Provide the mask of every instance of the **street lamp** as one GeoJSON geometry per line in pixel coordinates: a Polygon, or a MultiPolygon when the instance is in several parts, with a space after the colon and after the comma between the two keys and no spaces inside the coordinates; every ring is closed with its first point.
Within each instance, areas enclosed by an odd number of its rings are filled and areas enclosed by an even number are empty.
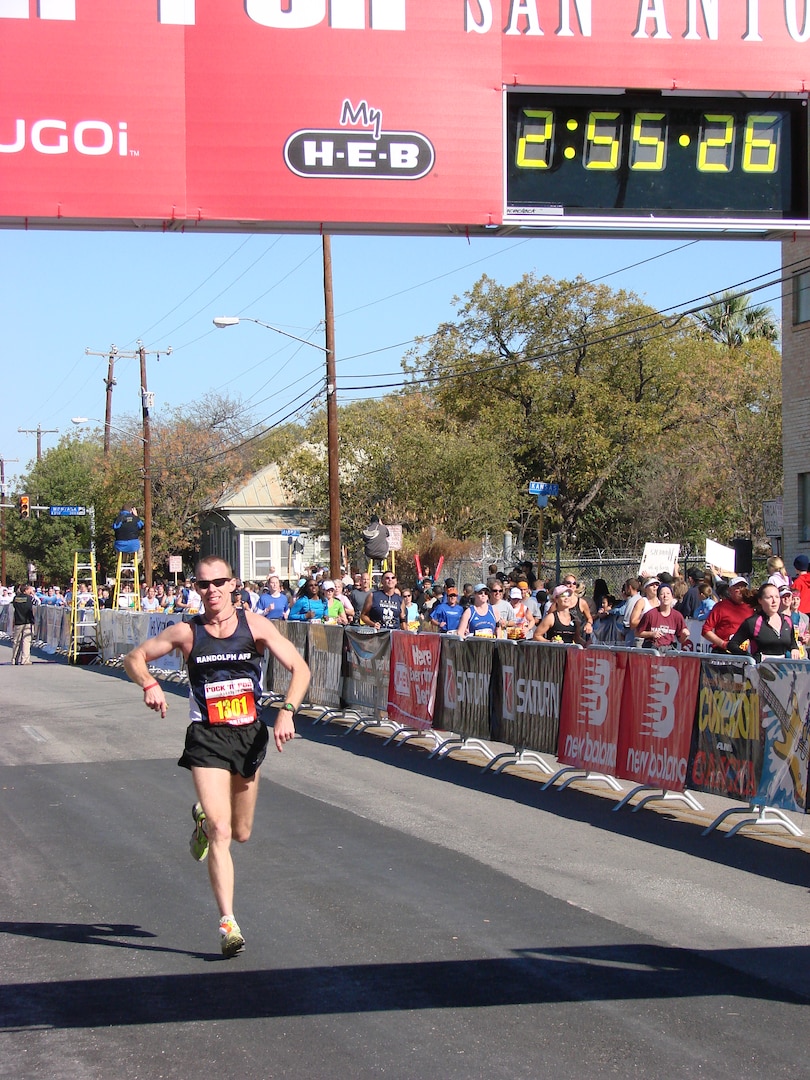
{"type": "MultiPolygon", "coordinates": [[[[150,439],[142,437],[124,429],[97,418],[83,417],[71,417],[71,422],[76,425],[81,425],[91,422],[105,425],[105,429],[110,428],[118,431],[130,438],[138,439],[143,445],[144,469],[144,538],[143,549],[144,555],[143,562],[144,574],[147,585],[151,584],[152,558],[151,530],[152,520],[150,464],[150,439]]],[[[145,428],[148,436],[149,429],[145,428]]]]}
{"type": "MultiPolygon", "coordinates": [[[[332,342],[331,289],[326,285],[327,275],[325,270],[325,289],[327,313],[326,326],[326,347],[299,337],[268,323],[251,317],[219,316],[213,319],[214,326],[221,328],[237,325],[242,321],[249,321],[303,344],[317,349],[326,355],[327,423],[327,444],[329,511],[330,572],[332,580],[342,576],[341,566],[340,501],[338,457],[338,425],[334,349],[329,347],[332,342]]],[[[327,249],[325,245],[325,260],[327,249]]]]}

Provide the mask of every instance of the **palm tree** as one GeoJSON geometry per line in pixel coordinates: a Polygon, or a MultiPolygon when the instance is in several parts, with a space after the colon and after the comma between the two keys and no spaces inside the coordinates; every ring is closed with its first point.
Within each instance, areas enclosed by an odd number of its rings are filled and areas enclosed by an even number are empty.
{"type": "Polygon", "coordinates": [[[766,306],[750,307],[750,296],[743,292],[726,291],[717,296],[711,295],[712,304],[694,315],[702,333],[730,349],[737,347],[748,341],[756,339],[775,342],[779,340],[779,330],[771,309],[766,306]]]}

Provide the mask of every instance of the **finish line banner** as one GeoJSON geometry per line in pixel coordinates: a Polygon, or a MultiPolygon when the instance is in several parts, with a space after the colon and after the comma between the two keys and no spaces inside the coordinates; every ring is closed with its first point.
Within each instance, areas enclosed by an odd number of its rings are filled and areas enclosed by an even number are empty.
{"type": "Polygon", "coordinates": [[[502,640],[495,642],[494,712],[495,724],[492,734],[495,739],[521,749],[531,749],[541,753],[555,754],[558,741],[560,712],[567,648],[543,643],[517,643],[502,640]]]}
{"type": "Polygon", "coordinates": [[[404,631],[391,631],[390,679],[388,693],[388,715],[391,720],[419,729],[428,729],[432,727],[436,698],[440,661],[442,636],[431,633],[414,634],[404,631]]]}
{"type": "Polygon", "coordinates": [[[749,676],[754,670],[753,665],[728,658],[702,659],[693,754],[689,766],[689,788],[744,801],[752,801],[758,790],[763,765],[764,735],[760,720],[760,700],[749,676]]]}
{"type": "Polygon", "coordinates": [[[619,737],[617,751],[617,777],[637,783],[674,791],[684,791],[688,775],[688,762],[700,674],[700,659],[693,655],[675,654],[659,656],[646,654],[640,650],[629,654],[622,699],[619,737]]]}
{"type": "Polygon", "coordinates": [[[617,752],[623,691],[630,653],[592,649],[585,650],[570,649],[567,653],[557,757],[560,763],[590,772],[599,772],[615,776],[617,768],[617,752]]]}

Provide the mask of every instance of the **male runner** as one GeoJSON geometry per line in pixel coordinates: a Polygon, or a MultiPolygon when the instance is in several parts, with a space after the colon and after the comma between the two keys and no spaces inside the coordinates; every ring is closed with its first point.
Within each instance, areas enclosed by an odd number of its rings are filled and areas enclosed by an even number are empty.
{"type": "Polygon", "coordinates": [[[234,916],[234,871],[230,848],[231,840],[247,842],[252,829],[258,791],[259,771],[269,739],[268,728],[260,717],[261,667],[264,652],[267,648],[293,675],[272,729],[278,752],[295,736],[294,718],[309,685],[309,668],[295,647],[278,632],[273,622],[246,609],[235,610],[232,599],[236,583],[231,566],[221,558],[207,557],[198,562],[196,587],[203,599],[204,612],[185,622],[178,622],[134,649],[123,659],[127,675],[143,689],[145,705],[165,717],[168,705],[161,686],[146,666],[177,648],[187,661],[190,687],[190,723],[179,764],[190,769],[198,799],[192,810],[195,826],[190,844],[192,856],[200,862],[208,856],[209,877],[220,915],[219,931],[222,954],[228,959],[243,950],[244,938],[234,916]]]}

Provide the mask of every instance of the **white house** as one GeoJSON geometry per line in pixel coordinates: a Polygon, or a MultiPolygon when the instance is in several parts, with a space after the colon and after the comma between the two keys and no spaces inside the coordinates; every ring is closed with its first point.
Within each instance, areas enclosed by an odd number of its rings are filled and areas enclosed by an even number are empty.
{"type": "Polygon", "coordinates": [[[221,497],[201,516],[200,556],[218,555],[230,562],[236,575],[244,580],[263,582],[273,567],[282,579],[298,576],[301,566],[324,561],[324,538],[310,531],[311,512],[291,504],[280,483],[278,466],[270,463],[239,487],[224,491],[221,497]]]}

